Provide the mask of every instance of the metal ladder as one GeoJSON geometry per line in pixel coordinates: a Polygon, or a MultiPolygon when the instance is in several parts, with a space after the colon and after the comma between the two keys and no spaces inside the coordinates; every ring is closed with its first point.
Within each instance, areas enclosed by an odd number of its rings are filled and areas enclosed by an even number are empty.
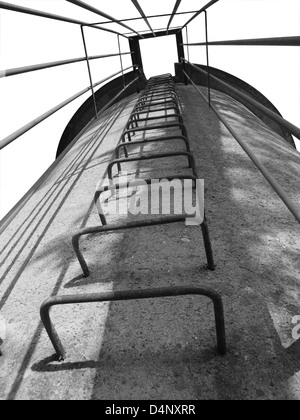
{"type": "MultiPolygon", "coordinates": [[[[82,229],[74,234],[72,240],[72,245],[85,277],[90,276],[90,271],[79,245],[79,241],[83,236],[128,230],[177,223],[185,223],[187,215],[173,216],[166,216],[150,220],[137,221],[112,225],[108,222],[101,205],[101,195],[106,192],[113,194],[131,186],[150,185],[152,180],[139,177],[131,182],[121,183],[114,183],[113,170],[116,166],[119,174],[122,170],[122,164],[134,162],[154,161],[158,159],[180,157],[186,159],[192,174],[186,175],[172,174],[162,179],[171,181],[177,179],[184,180],[188,179],[193,181],[196,186],[197,178],[196,163],[191,150],[187,132],[180,109],[180,103],[173,78],[170,74],[150,78],[145,89],[141,94],[131,114],[121,137],[120,143],[115,149],[115,159],[109,163],[107,171],[108,175],[109,185],[97,187],[94,199],[100,217],[101,225],[82,229]],[[137,157],[130,154],[134,147],[150,144],[163,144],[172,145],[172,141],[180,141],[183,145],[184,150],[176,152],[172,151],[163,153],[142,153],[137,157]],[[163,130],[167,135],[152,135],[158,130],[163,130]],[[143,135],[142,139],[134,140],[139,135],[143,135]]],[[[50,309],[54,306],[98,302],[134,300],[193,295],[206,296],[212,300],[214,307],[217,338],[217,347],[219,354],[224,355],[226,351],[226,337],[223,304],[221,296],[214,290],[210,288],[185,286],[154,289],[130,290],[106,293],[73,295],[73,296],[52,297],[41,305],[41,318],[58,357],[62,361],[65,357],[65,351],[56,332],[50,317],[50,309]]],[[[214,271],[215,266],[207,222],[205,215],[201,226],[207,261],[207,269],[214,271]]]]}

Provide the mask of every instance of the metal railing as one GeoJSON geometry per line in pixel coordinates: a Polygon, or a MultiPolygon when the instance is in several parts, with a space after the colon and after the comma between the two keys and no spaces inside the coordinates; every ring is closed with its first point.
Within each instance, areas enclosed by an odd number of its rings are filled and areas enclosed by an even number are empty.
{"type": "Polygon", "coordinates": [[[93,27],[97,29],[116,34],[118,34],[127,38],[129,38],[123,34],[106,28],[95,26],[87,22],[58,15],[40,11],[40,10],[33,9],[21,6],[14,5],[6,2],[0,1],[0,9],[26,14],[39,17],[50,19],[67,23],[78,25],[93,27]]]}
{"type": "Polygon", "coordinates": [[[186,27],[197,17],[202,13],[205,13],[205,42],[191,43],[190,44],[187,31],[186,37],[187,41],[181,45],[187,47],[188,53],[188,60],[182,59],[182,61],[189,64],[195,70],[207,76],[208,94],[209,107],[211,104],[211,80],[215,81],[220,85],[224,87],[239,98],[250,104],[267,116],[300,140],[300,128],[296,126],[251,97],[218,78],[212,75],[210,71],[209,54],[209,46],[300,46],[300,36],[277,37],[267,38],[247,39],[229,40],[208,42],[208,24],[207,9],[219,1],[220,0],[212,0],[191,18],[182,28],[186,27]],[[205,46],[206,48],[207,71],[204,70],[190,63],[189,54],[189,48],[194,46],[205,46]]]}
{"type": "MultiPolygon", "coordinates": [[[[91,87],[89,86],[51,109],[45,113],[41,115],[16,131],[0,141],[0,150],[4,149],[7,146],[21,136],[48,118],[55,113],[75,100],[84,94],[91,90],[91,87]]],[[[94,88],[103,83],[122,73],[122,71],[121,71],[109,76],[94,84],[93,85],[93,89],[94,88]]],[[[125,71],[129,69],[134,68],[134,66],[125,69],[125,71]]]]}
{"type": "Polygon", "coordinates": [[[207,71],[193,64],[188,60],[182,57],[181,61],[188,64],[191,68],[204,75],[207,76],[208,92],[208,100],[184,69],[183,72],[187,80],[189,80],[203,99],[208,103],[210,107],[240,145],[274,190],[298,222],[300,223],[300,210],[296,204],[290,198],[282,187],[255,155],[241,137],[221,114],[212,103],[211,98],[211,80],[213,80],[233,94],[250,104],[287,130],[291,134],[300,140],[300,128],[296,126],[249,96],[220,79],[212,75],[210,71],[209,56],[209,47],[214,45],[223,46],[229,45],[236,46],[240,45],[273,46],[300,46],[300,36],[247,39],[220,41],[208,42],[208,32],[207,9],[219,0],[215,0],[206,5],[183,26],[182,29],[203,12],[205,13],[205,31],[206,41],[199,43],[189,43],[187,34],[187,43],[181,44],[188,47],[188,56],[190,46],[205,46],[207,59],[207,71]]]}
{"type": "MultiPolygon", "coordinates": [[[[60,66],[77,63],[86,61],[86,57],[77,58],[51,62],[38,64],[15,68],[8,69],[4,70],[0,70],[0,78],[10,77],[26,73],[47,69],[60,66]]],[[[91,60],[101,59],[115,57],[119,57],[120,53],[110,54],[93,56],[89,56],[88,58],[91,62],[91,60]]],[[[131,55],[133,52],[127,52],[125,53],[121,53],[121,55],[131,55]]]]}
{"type": "MultiPolygon", "coordinates": [[[[116,20],[115,24],[116,23],[130,21],[135,21],[142,20],[144,19],[140,16],[136,17],[135,17],[120,19],[116,20]]],[[[173,13],[164,13],[166,14],[162,14],[148,15],[147,18],[150,19],[166,17],[171,17],[173,14],[173,13]]],[[[178,12],[174,13],[174,15],[175,16],[187,15],[191,14],[193,15],[199,11],[194,10],[192,11],[178,12]]],[[[105,25],[110,24],[113,22],[110,20],[106,20],[108,21],[103,21],[91,24],[94,25],[105,25]]]]}
{"type": "MultiPolygon", "coordinates": [[[[130,39],[126,34],[92,24],[84,21],[25,7],[12,4],[0,1],[0,9],[50,19],[80,26],[81,33],[85,52],[85,57],[71,59],[52,62],[32,65],[4,70],[0,70],[0,78],[9,77],[40,70],[86,61],[90,82],[90,86],[77,93],[25,125],[0,141],[0,151],[21,136],[84,94],[91,90],[93,99],[96,119],[98,112],[94,88],[121,73],[122,73],[125,88],[125,83],[124,72],[136,66],[123,69],[122,55],[134,54],[131,52],[122,53],[120,45],[120,36],[130,39]],[[112,33],[117,35],[119,52],[118,54],[112,54],[93,56],[89,56],[86,43],[84,31],[84,27],[88,27],[112,33]],[[91,60],[100,59],[119,56],[121,65],[121,72],[113,74],[97,83],[93,83],[90,64],[91,60]]],[[[129,30],[137,35],[141,38],[143,38],[142,34],[119,20],[80,0],[67,0],[67,2],[96,14],[106,19],[111,23],[115,23],[129,30]]],[[[217,2],[219,0],[212,0],[199,11],[195,13],[183,27],[185,27],[200,14],[217,2]]],[[[144,13],[140,6],[138,1],[134,0],[133,3],[140,13],[141,17],[146,23],[151,31],[155,35],[154,31],[149,23],[148,18],[144,13]]],[[[171,22],[176,14],[181,2],[177,0],[169,20],[167,31],[169,30],[171,22]]]]}
{"type": "MultiPolygon", "coordinates": [[[[277,181],[270,173],[255,155],[252,151],[247,144],[235,130],[221,114],[213,104],[211,101],[210,107],[236,140],[247,154],[251,160],[269,183],[280,198],[296,219],[300,224],[300,210],[297,206],[286,193],[282,187],[277,181]]],[[[208,100],[191,78],[185,71],[183,71],[186,78],[190,81],[197,91],[202,98],[208,103],[208,100]]],[[[197,66],[193,66],[195,69],[200,70],[197,66]]]]}
{"type": "Polygon", "coordinates": [[[197,12],[182,26],[181,30],[182,30],[186,27],[196,18],[202,13],[204,12],[220,0],[213,0],[209,2],[209,3],[204,6],[197,12]]]}
{"type": "Polygon", "coordinates": [[[267,38],[245,39],[234,40],[214,41],[210,42],[190,43],[182,44],[186,46],[194,46],[206,46],[204,45],[213,46],[300,46],[300,36],[292,36],[288,37],[275,37],[267,38]]]}
{"type": "MultiPolygon", "coordinates": [[[[38,188],[53,171],[57,167],[60,162],[73,146],[79,137],[77,136],[62,152],[53,163],[49,168],[38,180],[23,197],[13,208],[1,221],[0,226],[0,234],[5,230],[19,212],[20,208],[24,207],[27,202],[32,198],[38,188]]],[[[141,78],[137,77],[129,83],[104,106],[99,113],[100,115],[107,110],[121,95],[135,83],[141,78]]],[[[90,124],[93,122],[91,120],[90,124]]]]}
{"type": "Polygon", "coordinates": [[[147,18],[143,10],[138,1],[139,0],[131,0],[133,4],[136,8],[146,24],[152,33],[155,38],[156,36],[156,35],[151,26],[148,19],[147,18]]]}
{"type": "MultiPolygon", "coordinates": [[[[90,86],[80,91],[36,118],[6,137],[0,140],[0,151],[42,122],[86,93],[90,91],[94,93],[94,89],[100,85],[122,74],[124,82],[124,86],[98,113],[95,97],[93,93],[96,118],[107,109],[128,89],[141,78],[139,76],[134,78],[125,85],[125,72],[139,68],[135,64],[124,69],[122,57],[128,55],[132,56],[133,52],[121,52],[120,39],[121,36],[127,40],[131,39],[126,35],[116,31],[92,25],[87,22],[28,8],[14,5],[0,1],[0,9],[7,10],[12,12],[19,13],[71,24],[79,26],[82,34],[84,44],[84,37],[83,28],[88,27],[114,34],[118,37],[118,44],[119,52],[115,54],[110,54],[89,56],[85,47],[85,57],[64,60],[38,64],[4,70],[0,70],[0,78],[10,77],[60,66],[68,65],[86,61],[88,65],[91,60],[105,59],[112,57],[120,57],[121,70],[114,73],[95,83],[92,82],[92,78],[90,76],[90,86]]],[[[4,231],[18,213],[30,199],[41,184],[45,180],[58,164],[78,138],[78,135],[71,143],[52,164],[49,168],[6,215],[1,221],[0,228],[0,233],[4,231]]]]}
{"type": "Polygon", "coordinates": [[[65,0],[68,2],[83,9],[87,10],[102,17],[110,20],[111,22],[116,23],[121,26],[133,32],[141,38],[143,38],[143,36],[138,32],[134,29],[125,24],[121,21],[119,21],[113,17],[101,11],[95,7],[92,6],[79,0],[65,0]]]}
{"type": "Polygon", "coordinates": [[[239,98],[250,104],[284,128],[291,134],[300,140],[300,128],[290,122],[249,96],[220,79],[210,73],[209,52],[209,46],[291,46],[300,46],[300,36],[279,37],[267,38],[248,39],[230,40],[209,42],[208,35],[208,24],[207,9],[220,0],[212,0],[190,19],[182,28],[187,27],[188,24],[202,13],[205,13],[205,42],[194,43],[190,43],[188,37],[188,31],[186,36],[187,42],[181,45],[188,47],[188,58],[189,56],[189,47],[198,46],[205,46],[206,48],[207,71],[191,64],[189,60],[181,59],[183,63],[188,63],[192,68],[206,76],[207,76],[208,92],[208,101],[210,106],[211,100],[211,80],[215,81],[220,85],[224,87],[239,98]]]}
{"type": "MultiPolygon", "coordinates": [[[[81,96],[91,90],[93,99],[96,119],[98,116],[98,112],[94,88],[121,74],[122,74],[125,88],[125,82],[124,73],[131,69],[136,69],[135,65],[128,67],[124,69],[122,58],[125,55],[132,55],[132,52],[126,52],[122,53],[120,43],[119,37],[122,36],[129,40],[127,36],[119,32],[94,26],[86,22],[28,8],[14,5],[0,1],[0,10],[2,9],[30,15],[78,25],[80,27],[85,53],[85,57],[71,59],[32,65],[4,70],[0,70],[0,78],[9,77],[18,75],[65,65],[77,63],[86,61],[87,65],[90,82],[90,86],[75,94],[36,118],[6,137],[0,141],[0,150],[2,150],[21,136],[81,96]],[[119,52],[115,54],[110,54],[93,56],[89,56],[83,28],[86,26],[115,34],[118,38],[118,44],[119,52]],[[91,60],[108,58],[120,56],[121,70],[103,79],[96,83],[93,83],[90,65],[91,60]]],[[[108,17],[114,21],[112,17],[105,14],[97,10],[97,13],[104,17],[108,17]]],[[[69,1],[81,7],[87,6],[82,2],[75,2],[69,1]]],[[[133,30],[128,25],[121,25],[128,29],[133,30]]]]}
{"type": "Polygon", "coordinates": [[[189,62],[186,59],[182,58],[182,61],[188,64],[192,68],[198,72],[203,74],[207,76],[209,75],[210,80],[215,80],[216,82],[224,87],[241,99],[245,100],[247,102],[252,105],[258,110],[262,112],[271,119],[276,122],[281,126],[288,130],[288,132],[292,134],[300,140],[300,128],[296,126],[271,110],[257,101],[251,97],[218,78],[218,77],[214,76],[208,72],[189,62]]]}

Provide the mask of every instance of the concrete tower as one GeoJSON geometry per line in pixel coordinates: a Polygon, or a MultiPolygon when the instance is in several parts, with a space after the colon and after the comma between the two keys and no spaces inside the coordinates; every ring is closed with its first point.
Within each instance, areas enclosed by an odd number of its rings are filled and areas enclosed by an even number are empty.
{"type": "MultiPolygon", "coordinates": [[[[99,84],[92,80],[91,61],[101,58],[88,56],[78,59],[6,70],[5,77],[86,60],[91,83],[87,89],[91,94],[69,121],[59,141],[56,161],[0,223],[0,399],[192,400],[213,399],[300,399],[299,355],[300,305],[299,283],[300,159],[293,138],[300,138],[300,130],[282,117],[274,105],[259,91],[234,75],[210,66],[208,37],[205,42],[206,63],[190,63],[184,29],[201,16],[219,7],[217,0],[205,4],[197,11],[180,8],[184,2],[174,0],[162,30],[153,26],[154,18],[163,18],[159,5],[153,18],[145,12],[142,1],[128,1],[138,13],[130,19],[121,19],[116,9],[116,18],[95,7],[97,2],[70,0],[70,4],[94,15],[94,20],[86,21],[0,2],[0,9],[61,21],[80,26],[86,48],[85,29],[101,16],[106,22],[95,26],[121,37],[128,37],[128,52],[116,55],[132,54],[132,65],[99,84]],[[141,39],[175,36],[178,57],[173,74],[161,74],[146,78],[141,50],[141,39]],[[181,18],[179,28],[172,25],[173,20],[181,18]],[[147,31],[136,29],[143,22],[147,31]]],[[[300,37],[219,41],[220,45],[300,46],[300,37]]],[[[0,142],[1,149],[9,145],[30,127],[19,130],[0,142]]],[[[28,125],[32,126],[62,108],[61,104],[28,125]]]]}

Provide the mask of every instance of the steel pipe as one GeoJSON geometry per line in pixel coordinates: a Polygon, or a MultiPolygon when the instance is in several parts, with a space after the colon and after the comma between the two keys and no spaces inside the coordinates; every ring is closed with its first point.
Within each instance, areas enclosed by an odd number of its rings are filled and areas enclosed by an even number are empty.
{"type": "MultiPolygon", "coordinates": [[[[241,98],[257,108],[259,110],[283,127],[289,132],[299,139],[300,139],[300,128],[291,123],[283,118],[252,98],[218,78],[210,74],[210,79],[213,79],[221,85],[225,87],[230,91],[236,95],[237,97],[241,98]]],[[[199,72],[203,74],[207,75],[206,71],[192,64],[183,58],[182,59],[183,61],[189,64],[190,67],[199,72]]]]}
{"type": "MultiPolygon", "coordinates": [[[[117,23],[121,22],[143,20],[143,18],[141,17],[136,17],[132,18],[129,18],[116,20],[117,23]]],[[[173,14],[169,13],[168,14],[152,15],[145,16],[148,18],[146,19],[149,19],[161,17],[169,17],[173,14]]],[[[178,15],[182,15],[193,14],[197,13],[196,9],[195,11],[179,12],[175,13],[176,17],[178,15]]],[[[103,22],[98,22],[91,24],[94,25],[99,25],[115,23],[112,21],[101,21],[103,22]]]]}
{"type": "Polygon", "coordinates": [[[86,56],[86,61],[88,72],[92,94],[94,106],[95,113],[95,117],[98,118],[98,112],[95,94],[93,83],[91,68],[89,59],[88,58],[88,53],[86,41],[85,37],[84,28],[85,27],[81,26],[81,32],[84,49],[86,56]]]}
{"type": "MultiPolygon", "coordinates": [[[[282,187],[277,181],[254,154],[248,146],[244,141],[237,133],[220,113],[215,106],[211,103],[211,108],[215,113],[220,120],[225,126],[240,145],[258,169],[269,183],[274,190],[292,214],[300,224],[300,210],[296,204],[291,200],[282,187]]],[[[206,98],[197,86],[187,74],[188,73],[184,72],[186,77],[187,77],[204,100],[208,102],[206,98]]]]}
{"type": "Polygon", "coordinates": [[[211,0],[210,2],[203,7],[193,16],[181,27],[181,31],[182,30],[190,23],[196,18],[203,12],[212,6],[220,0],[211,0]]]}
{"type": "Polygon", "coordinates": [[[90,5],[80,0],[66,0],[66,1],[75,5],[78,7],[82,8],[91,12],[99,15],[114,22],[135,33],[140,37],[142,37],[142,35],[140,34],[132,28],[128,26],[121,21],[116,20],[116,19],[109,15],[90,5]]]}
{"type": "Polygon", "coordinates": [[[208,91],[209,105],[210,107],[211,101],[211,95],[210,76],[210,65],[209,56],[208,37],[208,21],[207,12],[206,10],[204,11],[205,17],[205,27],[206,45],[206,52],[207,64],[207,68],[208,70],[207,75],[208,91]]]}
{"type": "Polygon", "coordinates": [[[139,0],[131,0],[131,1],[138,11],[146,24],[149,28],[153,35],[156,37],[156,36],[146,16],[138,1],[139,0]]]}
{"type": "MultiPolygon", "coordinates": [[[[50,167],[38,180],[31,188],[21,199],[15,206],[0,222],[0,235],[5,230],[14,219],[19,212],[23,209],[27,202],[31,199],[42,184],[47,178],[57,167],[63,158],[69,151],[76,141],[76,137],[59,156],[50,167]]],[[[100,115],[125,91],[133,84],[139,80],[139,76],[131,82],[120,92],[104,107],[100,110],[98,115],[100,115]]],[[[85,129],[87,129],[93,121],[91,121],[85,129]]]]}
{"type": "Polygon", "coordinates": [[[293,36],[289,37],[281,37],[265,38],[249,39],[231,40],[206,42],[184,44],[182,45],[197,46],[203,46],[207,45],[212,46],[300,46],[300,36],[293,36]]]}
{"type": "MultiPolygon", "coordinates": [[[[45,113],[30,122],[7,137],[0,141],[0,150],[4,148],[21,136],[39,124],[58,111],[78,98],[89,91],[91,88],[89,87],[76,94],[66,100],[45,113]]],[[[98,82],[93,85],[94,88],[99,85],[120,74],[120,71],[98,82]]],[[[135,66],[132,66],[126,69],[127,70],[135,66]]]]}
{"type": "Polygon", "coordinates": [[[176,15],[178,9],[182,1],[183,0],[177,0],[175,4],[174,8],[170,17],[167,27],[167,34],[168,32],[170,27],[175,15],[176,15]]]}
{"type": "Polygon", "coordinates": [[[35,9],[28,8],[21,6],[14,5],[1,1],[0,2],[0,9],[2,9],[31,15],[39,17],[41,17],[63,22],[68,23],[87,26],[91,26],[99,30],[104,30],[102,31],[110,32],[115,34],[119,34],[127,38],[125,35],[112,30],[91,25],[87,22],[82,21],[65,17],[63,16],[58,15],[40,11],[35,9]]]}
{"type": "Polygon", "coordinates": [[[0,2],[0,9],[2,9],[21,13],[51,19],[64,22],[69,23],[80,25],[87,23],[79,20],[73,19],[58,15],[33,9],[15,5],[1,1],[0,2]]]}
{"type": "Polygon", "coordinates": [[[54,348],[59,361],[63,361],[66,357],[66,353],[53,324],[50,315],[50,309],[55,306],[77,304],[110,302],[136,300],[160,298],[167,298],[183,296],[196,295],[204,296],[212,300],[214,307],[215,321],[217,341],[217,349],[220,355],[225,355],[227,351],[226,336],[223,301],[220,295],[213,289],[204,287],[200,288],[191,286],[175,287],[142,290],[137,290],[115,291],[103,293],[53,297],[47,300],[41,305],[40,314],[42,322],[48,334],[50,340],[54,348]]]}
{"type": "MultiPolygon", "coordinates": [[[[55,67],[86,61],[86,57],[79,58],[71,59],[66,60],[51,62],[28,66],[4,70],[0,70],[0,78],[13,76],[30,72],[42,70],[55,67]]],[[[92,60],[101,59],[120,56],[118,54],[105,54],[107,55],[90,56],[87,58],[91,61],[92,60]]],[[[122,53],[122,55],[132,55],[132,52],[128,52],[126,53],[122,53]]]]}
{"type": "Polygon", "coordinates": [[[121,46],[120,40],[120,36],[118,35],[117,37],[119,53],[120,64],[122,73],[123,82],[124,88],[126,85],[124,73],[124,69],[122,57],[121,46]]]}
{"type": "MultiPolygon", "coordinates": [[[[155,28],[154,31],[157,37],[158,36],[163,36],[168,35],[165,29],[166,28],[155,28]]],[[[147,32],[148,34],[149,30],[142,30],[144,31],[139,31],[139,34],[144,34],[143,38],[148,38],[153,36],[150,34],[147,35],[147,32]]],[[[179,26],[175,27],[169,28],[169,32],[172,31],[176,31],[174,30],[180,29],[181,32],[181,28],[182,27],[179,26]]],[[[134,32],[127,32],[129,33],[124,33],[124,35],[130,35],[134,32]]]]}

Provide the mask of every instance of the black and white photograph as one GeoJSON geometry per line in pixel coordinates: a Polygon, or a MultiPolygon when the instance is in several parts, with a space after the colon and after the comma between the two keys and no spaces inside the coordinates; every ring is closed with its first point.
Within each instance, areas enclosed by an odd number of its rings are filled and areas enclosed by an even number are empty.
{"type": "Polygon", "coordinates": [[[300,0],[0,0],[0,401],[99,401],[99,415],[138,417],[172,415],[203,416],[202,401],[300,401],[300,0]]]}

